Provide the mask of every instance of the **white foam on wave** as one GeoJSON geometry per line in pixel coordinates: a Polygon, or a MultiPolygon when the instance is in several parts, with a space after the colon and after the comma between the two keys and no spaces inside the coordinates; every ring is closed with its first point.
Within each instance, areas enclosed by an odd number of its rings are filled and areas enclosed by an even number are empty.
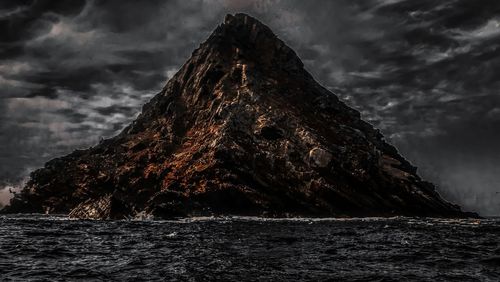
{"type": "Polygon", "coordinates": [[[464,219],[450,218],[424,218],[400,216],[390,217],[362,217],[342,218],[328,217],[324,218],[302,217],[292,217],[270,218],[255,216],[199,216],[201,217],[180,218],[173,220],[167,220],[149,219],[146,221],[161,223],[165,223],[169,222],[174,223],[185,223],[208,222],[218,222],[222,223],[241,222],[300,222],[305,223],[328,222],[397,222],[409,224],[426,225],[461,225],[474,226],[493,221],[498,221],[498,219],[472,219],[468,218],[464,219]]]}
{"type": "Polygon", "coordinates": [[[204,216],[200,217],[181,218],[176,222],[184,222],[189,223],[189,222],[212,221],[248,221],[271,222],[327,222],[331,221],[335,222],[356,221],[381,221],[401,219],[405,217],[354,217],[350,218],[330,217],[323,217],[319,218],[311,217],[282,217],[274,218],[254,216],[204,216]]]}
{"type": "MultiPolygon", "coordinates": [[[[304,217],[291,217],[271,218],[255,216],[208,216],[188,217],[172,219],[157,219],[150,217],[135,218],[118,220],[105,220],[81,219],[71,218],[63,214],[16,214],[12,215],[0,215],[0,218],[7,218],[10,220],[37,220],[60,221],[74,221],[117,222],[139,222],[150,223],[154,225],[167,223],[180,224],[186,224],[202,222],[214,222],[224,224],[229,224],[235,222],[266,222],[273,223],[288,222],[305,223],[309,224],[323,222],[341,223],[344,222],[367,222],[365,223],[385,222],[389,223],[391,222],[412,225],[424,225],[428,226],[443,225],[476,226],[498,222],[500,222],[500,218],[495,217],[478,219],[436,218],[424,218],[399,216],[391,217],[362,217],[342,218],[328,217],[324,218],[304,217]]],[[[390,227],[385,223],[384,228],[390,227]]]]}

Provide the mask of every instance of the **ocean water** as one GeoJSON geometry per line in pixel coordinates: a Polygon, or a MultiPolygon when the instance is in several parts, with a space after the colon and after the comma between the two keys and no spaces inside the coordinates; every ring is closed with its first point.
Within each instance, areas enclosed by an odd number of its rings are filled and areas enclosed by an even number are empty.
{"type": "Polygon", "coordinates": [[[291,281],[500,281],[500,219],[463,220],[402,218],[346,219],[271,219],[240,217],[180,219],[176,221],[84,221],[44,215],[15,215],[0,217],[0,281],[291,281]]]}

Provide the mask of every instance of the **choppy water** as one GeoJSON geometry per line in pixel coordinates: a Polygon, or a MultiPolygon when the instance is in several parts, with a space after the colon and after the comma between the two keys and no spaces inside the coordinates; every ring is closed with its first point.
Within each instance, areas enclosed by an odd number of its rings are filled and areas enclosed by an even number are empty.
{"type": "Polygon", "coordinates": [[[409,218],[336,220],[332,219],[315,220],[311,219],[270,220],[254,218],[203,218],[175,221],[77,221],[54,216],[0,216],[0,276],[2,281],[65,281],[69,280],[110,281],[179,280],[183,281],[232,280],[248,281],[267,280],[301,280],[398,281],[405,280],[428,281],[446,280],[461,281],[500,281],[500,219],[466,220],[413,219],[409,218]]]}

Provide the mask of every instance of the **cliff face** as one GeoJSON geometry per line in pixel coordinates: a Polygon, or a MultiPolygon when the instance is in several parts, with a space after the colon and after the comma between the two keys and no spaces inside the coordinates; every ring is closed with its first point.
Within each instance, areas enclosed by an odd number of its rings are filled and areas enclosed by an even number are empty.
{"type": "Polygon", "coordinates": [[[158,95],[143,107],[142,114],[119,135],[86,150],[76,151],[67,156],[49,161],[45,167],[34,172],[25,188],[4,211],[17,212],[68,213],[75,218],[123,218],[145,215],[161,217],[225,214],[276,216],[379,216],[402,215],[466,217],[459,207],[445,201],[436,193],[433,185],[420,179],[415,168],[399,155],[395,148],[385,142],[379,131],[360,119],[359,113],[343,104],[336,96],[317,83],[304,69],[302,63],[295,53],[273,34],[269,28],[247,15],[239,14],[227,18],[198,49],[158,95]]]}

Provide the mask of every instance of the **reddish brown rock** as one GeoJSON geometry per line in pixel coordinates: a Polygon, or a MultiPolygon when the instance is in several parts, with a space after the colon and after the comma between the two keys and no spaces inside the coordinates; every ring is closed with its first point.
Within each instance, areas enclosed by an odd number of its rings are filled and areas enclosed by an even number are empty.
{"type": "Polygon", "coordinates": [[[246,14],[230,15],[199,48],[159,94],[143,107],[142,114],[120,134],[95,146],[48,162],[45,167],[32,173],[30,182],[5,211],[10,212],[32,212],[65,213],[82,218],[123,218],[148,215],[164,217],[223,214],[278,216],[390,216],[394,215],[463,217],[468,215],[457,206],[444,201],[436,192],[433,185],[422,180],[416,173],[416,169],[400,156],[395,148],[385,142],[379,131],[360,119],[360,114],[343,103],[333,94],[318,84],[305,69],[296,54],[272,33],[270,29],[246,14]]]}

